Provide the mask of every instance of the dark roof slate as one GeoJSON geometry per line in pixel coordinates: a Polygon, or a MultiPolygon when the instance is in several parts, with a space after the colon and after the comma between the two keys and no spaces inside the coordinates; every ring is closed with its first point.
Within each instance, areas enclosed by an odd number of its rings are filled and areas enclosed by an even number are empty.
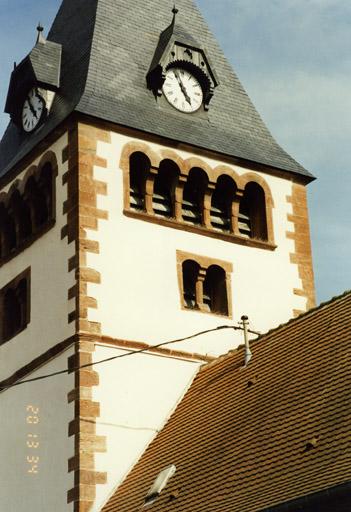
{"type": "Polygon", "coordinates": [[[0,145],[0,177],[74,110],[101,119],[228,155],[267,165],[304,176],[308,181],[313,177],[276,143],[251,102],[195,4],[190,0],[178,0],[177,31],[178,36],[183,31],[201,44],[216,70],[220,84],[216,89],[207,118],[181,114],[172,109],[164,109],[159,107],[152,93],[146,86],[146,76],[154,55],[161,33],[169,26],[171,19],[171,5],[163,0],[142,1],[112,0],[64,0],[47,40],[63,44],[62,85],[48,120],[41,130],[26,138],[13,126],[9,126],[0,145]]]}
{"type": "Polygon", "coordinates": [[[151,512],[255,512],[274,509],[278,504],[289,503],[296,505],[285,510],[300,510],[297,504],[307,504],[306,496],[316,496],[323,490],[327,496],[347,482],[351,482],[351,291],[262,336],[252,343],[253,358],[247,368],[243,368],[244,350],[240,348],[205,366],[200,370],[189,390],[163,429],[152,442],[126,479],[104,507],[103,512],[128,512],[141,509],[149,488],[160,471],[172,463],[178,469],[159,498],[146,508],[151,512]]]}
{"type": "Polygon", "coordinates": [[[36,76],[39,82],[49,84],[55,87],[59,87],[60,83],[61,53],[62,48],[61,45],[50,41],[38,42],[33,49],[30,55],[31,62],[36,76]]]}

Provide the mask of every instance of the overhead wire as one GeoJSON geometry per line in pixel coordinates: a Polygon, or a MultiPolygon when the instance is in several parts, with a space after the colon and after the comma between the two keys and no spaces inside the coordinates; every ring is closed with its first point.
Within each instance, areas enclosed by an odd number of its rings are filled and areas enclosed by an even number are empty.
{"type": "MultiPolygon", "coordinates": [[[[96,366],[105,363],[122,358],[147,352],[173,344],[188,340],[213,332],[226,329],[243,330],[243,327],[228,325],[218,326],[218,327],[201,331],[186,337],[176,339],[145,347],[141,349],[124,353],[97,361],[66,369],[29,379],[21,380],[7,386],[0,387],[0,392],[4,391],[17,386],[50,378],[57,376],[75,372],[85,368],[96,366]]],[[[252,331],[248,331],[258,336],[259,333],[252,331]]]]}

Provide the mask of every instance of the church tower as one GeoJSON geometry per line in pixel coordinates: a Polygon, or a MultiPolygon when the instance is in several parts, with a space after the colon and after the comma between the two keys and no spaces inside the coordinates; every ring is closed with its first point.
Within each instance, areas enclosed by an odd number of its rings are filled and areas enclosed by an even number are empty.
{"type": "Polygon", "coordinates": [[[312,307],[315,302],[306,191],[313,177],[278,145],[261,119],[193,1],[179,0],[173,10],[165,0],[64,0],[47,37],[40,26],[35,46],[12,73],[5,109],[11,119],[0,144],[0,366],[1,481],[5,494],[1,500],[5,511],[98,512],[168,418],[202,364],[242,344],[242,333],[227,326],[237,327],[243,314],[249,316],[253,331],[265,331],[312,307]]]}

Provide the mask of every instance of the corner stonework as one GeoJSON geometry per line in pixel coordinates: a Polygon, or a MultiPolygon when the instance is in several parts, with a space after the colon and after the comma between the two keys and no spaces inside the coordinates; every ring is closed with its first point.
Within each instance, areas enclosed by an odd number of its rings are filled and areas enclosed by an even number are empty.
{"type": "MultiPolygon", "coordinates": [[[[309,223],[306,188],[304,184],[292,183],[292,196],[287,196],[287,200],[292,206],[292,213],[287,216],[289,221],[294,224],[294,231],[286,231],[287,238],[293,240],[295,244],[295,251],[290,254],[290,262],[297,265],[299,277],[302,284],[302,288],[295,288],[293,291],[295,295],[306,298],[306,311],[316,306],[315,294],[314,277],[312,259],[312,254],[309,223]]],[[[298,316],[305,311],[294,310],[294,317],[298,316]]]]}
{"type": "Polygon", "coordinates": [[[95,338],[101,334],[100,323],[88,321],[88,308],[98,309],[97,299],[88,295],[88,283],[100,284],[101,278],[99,272],[87,266],[87,253],[99,254],[99,242],[88,239],[87,230],[98,230],[99,220],[108,220],[108,212],[97,209],[97,195],[107,195],[107,184],[94,179],[94,166],[107,167],[107,162],[97,156],[97,141],[110,142],[110,133],[82,123],[75,123],[69,130],[69,145],[64,151],[64,157],[69,161],[68,172],[62,177],[68,188],[68,199],[64,206],[64,211],[67,215],[67,224],[62,230],[62,237],[75,244],[75,254],[68,262],[68,270],[75,273],[75,285],[68,290],[68,300],[74,300],[75,308],[68,314],[68,323],[75,323],[77,338],[75,345],[75,354],[68,359],[68,367],[75,376],[75,387],[68,395],[68,403],[74,403],[75,416],[68,429],[68,436],[74,436],[75,454],[68,462],[68,472],[74,472],[74,487],[68,491],[67,501],[74,504],[74,512],[87,512],[91,510],[96,496],[96,485],[106,483],[107,474],[95,471],[95,453],[106,452],[106,437],[96,436],[96,419],[100,414],[100,404],[93,401],[93,387],[99,385],[99,375],[92,365],[95,348],[95,338]]]}

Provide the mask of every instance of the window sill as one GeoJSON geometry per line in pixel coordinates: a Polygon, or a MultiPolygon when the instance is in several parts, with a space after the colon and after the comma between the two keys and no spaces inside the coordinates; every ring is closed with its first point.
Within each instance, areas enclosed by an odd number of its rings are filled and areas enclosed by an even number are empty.
{"type": "Polygon", "coordinates": [[[56,220],[52,219],[46,224],[38,231],[29,238],[27,239],[17,247],[9,254],[5,257],[0,260],[0,267],[2,266],[14,258],[19,254],[29,247],[37,240],[54,227],[56,220]]]}
{"type": "Polygon", "coordinates": [[[134,218],[160,225],[194,233],[225,241],[251,247],[274,251],[277,247],[274,243],[257,239],[249,239],[230,233],[221,232],[215,229],[211,230],[202,226],[194,225],[184,222],[179,222],[172,218],[163,218],[156,215],[150,215],[144,212],[138,212],[131,210],[124,209],[123,212],[127,217],[134,218]]]}
{"type": "Polygon", "coordinates": [[[183,303],[181,306],[181,310],[184,311],[188,312],[204,314],[209,315],[212,317],[216,317],[224,319],[232,320],[233,318],[234,317],[230,314],[226,314],[217,312],[215,312],[204,310],[200,308],[192,308],[186,307],[183,303]]]}

